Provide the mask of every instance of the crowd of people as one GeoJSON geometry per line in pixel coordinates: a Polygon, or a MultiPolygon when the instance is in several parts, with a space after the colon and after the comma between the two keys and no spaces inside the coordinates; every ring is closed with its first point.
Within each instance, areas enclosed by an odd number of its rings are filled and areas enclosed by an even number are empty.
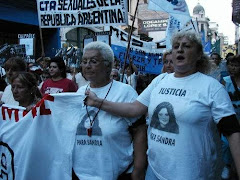
{"type": "Polygon", "coordinates": [[[76,137],[73,152],[73,180],[91,180],[95,179],[112,180],[135,180],[182,179],[186,180],[199,179],[228,179],[233,173],[236,177],[240,175],[240,61],[240,55],[229,54],[224,61],[219,54],[214,52],[210,57],[204,54],[201,39],[198,35],[192,32],[181,32],[174,35],[172,41],[172,49],[164,53],[162,58],[163,66],[159,75],[146,75],[139,72],[130,57],[125,67],[121,67],[110,46],[102,42],[91,42],[85,46],[79,69],[73,64],[68,67],[61,57],[45,58],[38,59],[38,64],[28,65],[20,57],[12,57],[5,62],[4,67],[1,67],[1,78],[5,83],[1,85],[1,104],[20,106],[30,111],[42,97],[48,94],[70,92],[86,95],[86,99],[83,100],[85,106],[78,108],[82,113],[81,120],[76,128],[76,137]],[[101,142],[105,146],[82,146],[78,143],[81,138],[101,142]]]}

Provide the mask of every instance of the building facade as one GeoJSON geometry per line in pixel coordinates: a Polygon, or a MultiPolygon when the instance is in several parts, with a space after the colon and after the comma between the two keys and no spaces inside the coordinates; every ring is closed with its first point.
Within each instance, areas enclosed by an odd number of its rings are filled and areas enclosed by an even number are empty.
{"type": "MultiPolygon", "coordinates": [[[[34,56],[38,57],[41,56],[41,43],[38,22],[36,1],[18,0],[19,1],[10,0],[6,1],[0,1],[0,22],[1,26],[0,35],[0,46],[6,43],[11,44],[15,44],[19,43],[19,34],[34,34],[35,39],[34,44],[34,56]]],[[[63,47],[68,48],[72,46],[82,49],[84,45],[84,37],[91,36],[98,32],[108,31],[111,27],[105,26],[100,27],[86,27],[64,28],[48,28],[42,29],[44,49],[46,57],[55,55],[58,49],[63,47]]],[[[148,41],[158,42],[164,39],[166,35],[166,31],[169,15],[164,12],[148,10],[148,0],[139,0],[139,4],[137,9],[133,31],[133,34],[143,40],[148,41]]],[[[204,8],[198,3],[193,10],[193,20],[197,22],[199,31],[202,33],[206,42],[210,40],[212,44],[219,40],[221,41],[221,46],[228,44],[227,38],[218,32],[218,24],[215,22],[211,22],[209,18],[206,17],[204,8]]],[[[120,26],[125,31],[129,32],[134,16],[138,0],[127,0],[128,4],[128,25],[120,26]]],[[[239,27],[236,26],[236,44],[239,44],[239,27]]],[[[236,46],[239,53],[239,46],[236,46]]]]}
{"type": "MultiPolygon", "coordinates": [[[[0,33],[0,46],[7,44],[19,44],[20,37],[30,37],[28,36],[34,37],[34,41],[32,43],[33,51],[33,55],[36,59],[42,55],[41,42],[37,12],[37,8],[36,1],[20,0],[16,1],[12,0],[4,1],[0,0],[0,22],[1,26],[0,33]]],[[[43,40],[44,48],[44,52],[46,56],[52,56],[56,53],[52,50],[60,47],[59,29],[42,29],[43,40]]]]}

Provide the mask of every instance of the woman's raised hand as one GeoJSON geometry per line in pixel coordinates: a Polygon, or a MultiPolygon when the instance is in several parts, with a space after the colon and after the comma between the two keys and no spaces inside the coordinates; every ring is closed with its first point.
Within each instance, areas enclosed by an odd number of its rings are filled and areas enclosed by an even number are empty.
{"type": "Polygon", "coordinates": [[[89,106],[98,107],[99,107],[99,104],[100,106],[102,100],[99,98],[97,96],[94,92],[90,91],[90,89],[89,89],[85,91],[86,98],[84,100],[84,104],[89,106]]]}

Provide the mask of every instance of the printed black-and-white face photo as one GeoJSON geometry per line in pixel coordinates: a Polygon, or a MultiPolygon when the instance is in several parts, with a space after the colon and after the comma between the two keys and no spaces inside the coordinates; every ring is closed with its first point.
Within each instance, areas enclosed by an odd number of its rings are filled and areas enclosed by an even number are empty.
{"type": "MultiPolygon", "coordinates": [[[[87,129],[91,128],[91,123],[89,118],[87,118],[84,123],[84,127],[87,129]]],[[[89,116],[91,117],[92,120],[93,118],[93,116],[89,116]]]]}
{"type": "Polygon", "coordinates": [[[93,128],[92,129],[92,135],[98,136],[102,136],[102,131],[100,127],[99,126],[99,121],[98,116],[96,117],[92,123],[92,124],[91,126],[90,121],[92,121],[95,116],[96,112],[93,110],[90,111],[84,115],[81,121],[78,125],[76,135],[86,135],[87,137],[87,129],[93,128]]]}
{"type": "Polygon", "coordinates": [[[164,128],[165,128],[168,123],[169,123],[169,115],[167,109],[168,108],[163,108],[159,111],[158,116],[160,122],[160,126],[164,128]]]}
{"type": "Polygon", "coordinates": [[[11,47],[9,51],[9,52],[11,55],[15,55],[16,53],[16,51],[14,47],[11,47]]]}
{"type": "Polygon", "coordinates": [[[178,134],[179,132],[179,127],[176,121],[176,118],[174,113],[174,109],[172,105],[168,102],[163,102],[159,104],[155,109],[150,123],[150,127],[163,131],[178,134]]]}

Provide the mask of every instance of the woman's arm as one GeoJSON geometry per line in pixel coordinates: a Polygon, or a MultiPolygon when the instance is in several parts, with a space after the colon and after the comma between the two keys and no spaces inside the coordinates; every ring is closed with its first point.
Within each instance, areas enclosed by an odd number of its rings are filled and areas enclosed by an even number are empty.
{"type": "Polygon", "coordinates": [[[130,63],[136,75],[138,75],[138,70],[136,66],[132,63],[130,63]]]}
{"type": "Polygon", "coordinates": [[[234,158],[235,165],[238,175],[239,178],[240,176],[240,133],[238,132],[232,134],[228,136],[227,137],[227,138],[229,142],[230,149],[232,154],[233,160],[234,158]]]}
{"type": "MultiPolygon", "coordinates": [[[[134,169],[131,175],[132,179],[133,180],[144,180],[147,166],[147,153],[146,155],[147,147],[147,127],[145,123],[143,124],[137,125],[137,127],[133,127],[133,137],[134,155],[134,169]]],[[[146,117],[141,117],[144,118],[146,117]]]]}
{"type": "Polygon", "coordinates": [[[87,105],[96,107],[108,112],[119,116],[128,117],[137,117],[143,115],[147,113],[147,106],[143,105],[143,104],[136,100],[134,102],[130,103],[123,103],[113,102],[101,99],[96,96],[97,95],[89,90],[85,92],[87,96],[85,100],[85,104],[87,105]]]}
{"type": "MultiPolygon", "coordinates": [[[[130,57],[129,59],[129,64],[132,68],[136,75],[138,75],[138,70],[136,66],[134,64],[132,59],[130,57]]],[[[132,71],[132,73],[133,73],[133,72],[132,71]]]]}

